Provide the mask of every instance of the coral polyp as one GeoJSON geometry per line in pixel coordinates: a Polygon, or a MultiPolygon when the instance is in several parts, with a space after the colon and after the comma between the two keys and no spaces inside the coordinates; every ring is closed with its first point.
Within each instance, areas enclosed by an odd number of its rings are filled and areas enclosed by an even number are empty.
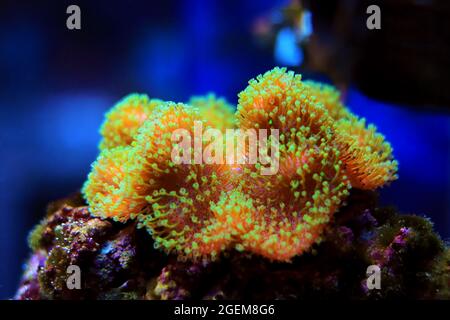
{"type": "MultiPolygon", "coordinates": [[[[213,257],[223,250],[227,234],[221,231],[222,226],[215,223],[214,213],[209,208],[211,202],[217,201],[220,193],[229,189],[229,172],[225,166],[212,164],[176,163],[173,157],[175,130],[185,130],[190,136],[194,136],[194,126],[196,122],[203,123],[198,110],[184,104],[166,103],[155,110],[150,121],[143,124],[130,148],[128,157],[133,160],[126,163],[125,173],[118,188],[109,188],[112,192],[105,196],[108,200],[100,202],[88,199],[92,212],[104,212],[105,217],[123,215],[123,211],[127,212],[129,217],[138,219],[139,225],[148,229],[155,241],[155,246],[161,248],[168,253],[174,252],[180,256],[196,259],[204,256],[213,257]],[[120,198],[115,197],[120,193],[120,198]]],[[[90,176],[91,184],[96,183],[97,176],[90,176]]],[[[117,148],[108,153],[113,155],[117,148]]],[[[86,190],[90,191],[88,182],[86,190]]]]}
{"type": "Polygon", "coordinates": [[[248,219],[251,226],[242,237],[242,246],[247,250],[274,260],[288,261],[293,257],[309,250],[314,243],[319,241],[323,230],[348,195],[350,185],[339,158],[339,151],[331,139],[332,135],[323,133],[328,139],[318,135],[307,136],[309,131],[304,129],[297,132],[290,137],[288,143],[280,145],[280,163],[278,174],[265,176],[257,174],[257,166],[244,165],[239,179],[242,189],[254,199],[255,210],[251,211],[248,219]]]}
{"type": "Polygon", "coordinates": [[[351,186],[343,169],[334,126],[334,120],[328,112],[341,109],[341,104],[331,98],[320,100],[333,94],[325,92],[327,88],[323,88],[315,84],[302,82],[301,77],[283,69],[276,68],[250,81],[248,87],[239,94],[239,102],[237,116],[240,127],[247,128],[279,129],[280,133],[279,169],[277,174],[264,176],[257,174],[258,165],[242,165],[240,183],[243,190],[255,199],[255,208],[250,217],[252,229],[244,235],[242,245],[247,250],[262,255],[270,259],[287,261],[311,248],[313,243],[319,241],[322,231],[346,197],[351,186]]]}
{"type": "Polygon", "coordinates": [[[324,106],[328,112],[331,117],[336,120],[349,117],[351,114],[349,110],[345,107],[341,101],[341,95],[339,91],[332,86],[322,83],[308,80],[303,83],[308,86],[312,97],[312,99],[316,100],[324,106]]]}
{"type": "Polygon", "coordinates": [[[382,186],[391,181],[397,179],[397,172],[398,162],[393,158],[391,145],[385,140],[384,136],[376,131],[376,127],[372,124],[366,125],[365,119],[359,119],[352,115],[349,119],[342,119],[338,121],[336,127],[339,132],[338,139],[340,146],[342,160],[345,164],[346,171],[353,187],[363,189],[368,189],[372,190],[382,186]]]}
{"type": "Polygon", "coordinates": [[[113,148],[113,147],[130,145],[142,124],[148,119],[154,109],[158,106],[164,103],[164,102],[158,99],[150,99],[146,94],[130,94],[117,103],[105,116],[105,120],[100,130],[100,132],[103,138],[100,144],[100,150],[113,148]]]}
{"type": "Polygon", "coordinates": [[[129,154],[131,149],[127,146],[120,146],[115,148],[103,150],[94,164],[86,182],[83,187],[82,191],[86,199],[90,205],[90,212],[95,216],[102,216],[106,218],[112,218],[115,220],[125,222],[130,218],[131,213],[125,205],[120,187],[120,185],[125,178],[125,171],[129,158],[129,154]]]}
{"type": "Polygon", "coordinates": [[[243,129],[268,129],[272,128],[279,129],[280,139],[283,143],[283,137],[289,137],[293,130],[296,131],[302,128],[309,130],[309,134],[314,134],[332,128],[332,119],[325,108],[311,96],[309,89],[301,80],[301,75],[288,71],[284,68],[274,68],[274,69],[249,81],[247,88],[239,94],[239,101],[236,115],[239,127],[243,129]]]}
{"type": "Polygon", "coordinates": [[[202,96],[194,96],[189,100],[188,104],[198,109],[202,118],[210,124],[214,128],[218,129],[222,131],[236,127],[235,126],[235,118],[234,113],[235,111],[233,106],[227,102],[225,98],[218,97],[213,93],[209,93],[208,95],[202,96]]]}
{"type": "Polygon", "coordinates": [[[215,260],[222,252],[236,249],[277,261],[287,261],[308,251],[321,241],[325,230],[348,197],[351,188],[376,189],[397,178],[397,162],[393,159],[391,147],[372,125],[366,126],[364,118],[360,120],[341,103],[339,92],[330,86],[302,80],[301,76],[282,68],[275,68],[252,80],[239,95],[237,111],[223,99],[212,94],[191,99],[188,104],[150,100],[145,96],[132,95],[115,106],[108,114],[102,128],[101,152],[82,190],[92,215],[121,222],[134,221],[150,233],[156,247],[183,260],[215,260]],[[233,162],[217,156],[217,152],[228,151],[228,141],[222,139],[225,129],[237,128],[242,137],[232,136],[233,143],[250,133],[268,129],[265,143],[271,144],[271,148],[253,149],[259,162],[252,162],[251,148],[238,148],[233,162]],[[201,133],[203,129],[218,134],[220,138],[211,139],[201,133]],[[270,171],[261,171],[267,157],[272,160],[270,171]]]}

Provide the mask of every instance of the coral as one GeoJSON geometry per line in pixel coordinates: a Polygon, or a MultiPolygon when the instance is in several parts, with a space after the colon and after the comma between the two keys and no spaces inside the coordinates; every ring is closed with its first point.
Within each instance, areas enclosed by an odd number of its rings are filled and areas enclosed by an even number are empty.
{"type": "MultiPolygon", "coordinates": [[[[347,297],[359,299],[412,298],[450,298],[450,250],[433,230],[430,221],[419,216],[398,214],[395,209],[378,207],[375,189],[397,178],[397,162],[393,159],[391,146],[374,127],[351,113],[340,101],[339,93],[330,86],[302,81],[300,76],[281,68],[276,68],[252,80],[240,94],[236,114],[226,101],[213,95],[192,98],[188,104],[150,100],[146,95],[132,95],[119,102],[107,115],[102,128],[101,151],[82,189],[83,199],[78,195],[50,204],[45,219],[30,233],[29,242],[32,252],[16,295],[17,299],[272,299],[347,297]],[[207,152],[210,140],[196,132],[200,127],[222,133],[227,128],[280,130],[279,142],[271,135],[268,143],[277,142],[278,149],[269,154],[279,161],[279,166],[267,175],[259,173],[265,162],[221,164],[215,162],[215,155],[207,152]],[[382,275],[382,291],[368,288],[366,270],[369,265],[379,265],[382,275]],[[67,288],[68,266],[80,266],[82,283],[79,290],[67,288]]],[[[249,149],[244,148],[236,157],[241,160],[250,159],[249,149]]],[[[260,160],[270,156],[262,148],[258,155],[260,160]]],[[[219,150],[225,147],[225,141],[216,140],[219,150]]]]}
{"type": "MultiPolygon", "coordinates": [[[[111,149],[120,146],[129,146],[134,140],[139,129],[147,119],[152,118],[153,111],[166,103],[158,99],[150,99],[146,94],[130,94],[117,103],[106,115],[100,130],[102,136],[102,140],[99,146],[100,150],[111,149]]],[[[195,96],[190,99],[188,104],[198,109],[202,118],[213,127],[222,130],[229,128],[235,127],[234,116],[234,107],[227,102],[224,98],[216,97],[213,93],[203,96],[195,96]]]]}
{"type": "Polygon", "coordinates": [[[220,97],[216,97],[214,93],[209,93],[208,95],[202,96],[194,96],[189,100],[188,104],[194,107],[199,109],[200,114],[203,119],[214,128],[224,131],[235,127],[234,107],[225,100],[227,99],[220,97]]]}
{"type": "Polygon", "coordinates": [[[127,146],[131,144],[138,130],[144,122],[148,119],[155,108],[165,102],[157,99],[150,99],[146,94],[130,94],[117,103],[105,116],[105,120],[100,130],[100,132],[103,138],[100,144],[100,150],[109,149],[119,146],[127,146]]]}
{"type": "Polygon", "coordinates": [[[328,114],[327,110],[318,102],[311,97],[309,87],[305,85],[301,80],[301,75],[295,74],[291,71],[287,72],[285,68],[274,68],[274,69],[249,81],[247,88],[239,94],[239,100],[236,115],[239,129],[278,129],[281,142],[286,142],[291,136],[296,134],[298,130],[305,132],[307,131],[309,135],[328,133],[333,126],[333,120],[328,114]]]}
{"type": "Polygon", "coordinates": [[[341,96],[340,92],[333,87],[333,86],[318,82],[309,80],[302,82],[307,86],[308,86],[313,100],[316,100],[324,106],[328,112],[331,117],[335,120],[337,120],[349,117],[352,113],[341,103],[341,96]]]}
{"type": "Polygon", "coordinates": [[[312,250],[295,258],[290,262],[273,262],[259,256],[237,251],[231,251],[221,259],[206,263],[199,261],[179,261],[152,248],[152,237],[144,230],[135,228],[134,223],[123,224],[109,219],[104,221],[89,215],[86,205],[71,207],[66,200],[56,205],[35,231],[33,249],[15,299],[239,299],[261,300],[282,299],[341,298],[362,299],[450,299],[450,250],[433,230],[430,222],[422,217],[411,215],[400,215],[395,209],[378,207],[376,193],[354,189],[323,233],[321,243],[313,245],[312,250]],[[80,266],[82,283],[80,290],[70,290],[64,285],[67,278],[66,270],[68,262],[80,266]],[[381,268],[381,290],[366,288],[366,267],[376,264],[381,268]]]}
{"type": "MultiPolygon", "coordinates": [[[[259,164],[253,166],[243,165],[241,171],[242,188],[256,200],[257,204],[250,217],[252,229],[247,231],[243,243],[245,249],[262,255],[268,258],[285,261],[309,249],[315,241],[319,241],[323,229],[346,196],[350,187],[346,174],[342,168],[337,141],[333,129],[333,121],[323,103],[316,100],[316,96],[323,88],[312,84],[306,85],[301,81],[301,77],[283,69],[276,68],[250,81],[248,87],[240,93],[237,116],[241,128],[277,129],[281,132],[280,143],[279,170],[277,174],[265,176],[256,174],[259,164]],[[310,91],[316,91],[315,96],[310,91]]],[[[332,101],[337,108],[337,101],[332,101]]]]}
{"type": "Polygon", "coordinates": [[[359,119],[353,115],[347,119],[342,119],[337,121],[336,128],[339,133],[337,137],[341,154],[340,158],[345,165],[345,169],[353,187],[363,189],[372,190],[382,186],[389,182],[398,179],[397,173],[398,162],[394,160],[392,154],[393,150],[389,142],[385,141],[384,136],[376,131],[376,127],[372,124],[366,125],[365,118],[359,119]]]}
{"type": "MultiPolygon", "coordinates": [[[[167,103],[155,110],[151,121],[145,122],[140,129],[132,146],[115,148],[111,150],[104,150],[95,164],[83,191],[93,214],[105,218],[112,217],[118,221],[125,221],[130,218],[139,220],[139,226],[145,226],[155,239],[155,246],[160,247],[168,253],[175,252],[181,257],[200,258],[204,256],[213,257],[223,249],[226,234],[222,226],[215,223],[215,217],[209,208],[210,202],[216,201],[221,191],[230,190],[228,179],[229,174],[224,165],[217,165],[174,163],[172,158],[173,140],[173,130],[187,130],[189,137],[194,136],[194,127],[195,121],[206,126],[197,109],[183,104],[167,103]]],[[[190,150],[194,156],[194,151],[189,141],[190,150]]],[[[204,140],[199,142],[205,144],[204,140]]]]}
{"type": "Polygon", "coordinates": [[[281,149],[279,174],[265,176],[256,174],[255,167],[244,167],[242,171],[242,187],[255,201],[254,210],[250,210],[249,224],[250,228],[246,230],[243,239],[243,245],[245,249],[262,255],[270,259],[286,261],[310,248],[313,243],[320,240],[320,236],[324,227],[329,223],[333,215],[347,195],[350,186],[346,177],[342,172],[338,155],[338,150],[326,140],[314,136],[307,138],[300,135],[281,149]]]}
{"type": "MultiPolygon", "coordinates": [[[[182,257],[197,258],[207,256],[215,257],[224,247],[227,240],[225,230],[218,223],[209,207],[211,202],[215,202],[221,192],[230,190],[229,177],[230,173],[227,169],[226,165],[189,162],[177,164],[172,161],[172,146],[171,137],[174,130],[186,130],[190,137],[194,137],[194,124],[201,121],[199,114],[194,110],[181,104],[169,106],[163,110],[156,120],[145,124],[137,138],[137,142],[133,149],[133,156],[135,160],[131,168],[125,184],[128,189],[124,191],[126,195],[130,195],[130,199],[136,199],[136,208],[141,208],[139,218],[140,224],[148,228],[155,240],[155,244],[169,253],[173,251],[182,257]]],[[[189,142],[192,156],[197,152],[189,142]]],[[[206,141],[198,141],[204,146],[206,141]]],[[[202,158],[207,163],[208,159],[202,158]]]]}
{"type": "MultiPolygon", "coordinates": [[[[275,68],[252,80],[240,94],[236,114],[232,113],[233,108],[223,99],[212,94],[202,97],[192,97],[188,105],[149,99],[145,96],[132,95],[121,102],[108,113],[102,128],[101,152],[83,188],[83,193],[93,216],[113,219],[120,222],[137,221],[139,227],[145,227],[154,238],[154,246],[183,260],[213,260],[231,248],[261,255],[272,260],[287,261],[310,250],[313,244],[321,241],[322,233],[346,199],[350,188],[375,189],[396,178],[396,166],[390,146],[371,124],[366,128],[364,119],[358,120],[340,101],[339,92],[327,85],[302,81],[301,76],[282,68],[275,68]],[[279,129],[279,142],[273,136],[269,136],[269,143],[279,143],[279,149],[274,155],[280,166],[270,175],[258,174],[262,163],[215,164],[213,154],[202,153],[202,161],[193,161],[207,146],[208,139],[196,133],[195,124],[223,132],[226,128],[238,127],[243,133],[250,129],[279,129]],[[180,142],[188,144],[188,150],[175,148],[180,142]]],[[[240,160],[250,159],[249,149],[244,148],[237,156],[240,160]]],[[[225,141],[215,141],[225,150],[225,141]]],[[[259,157],[268,156],[260,151],[259,157]]]]}
{"type": "Polygon", "coordinates": [[[84,185],[82,191],[85,197],[90,204],[90,211],[94,216],[110,217],[116,220],[126,222],[130,217],[133,211],[129,211],[126,205],[127,203],[123,201],[120,185],[126,176],[125,171],[129,161],[129,156],[131,149],[129,146],[119,146],[112,149],[104,149],[92,166],[92,170],[89,174],[88,179],[84,185]]]}

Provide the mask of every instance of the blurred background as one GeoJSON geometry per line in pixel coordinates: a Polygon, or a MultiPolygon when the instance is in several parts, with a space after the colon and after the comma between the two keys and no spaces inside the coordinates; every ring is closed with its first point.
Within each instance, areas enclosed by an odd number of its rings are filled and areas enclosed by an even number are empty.
{"type": "Polygon", "coordinates": [[[13,297],[28,250],[26,239],[29,231],[43,217],[47,203],[79,190],[97,154],[98,130],[105,112],[122,97],[132,92],[144,93],[164,100],[187,101],[191,95],[213,92],[236,104],[238,94],[251,78],[276,66],[287,66],[309,78],[332,83],[342,90],[345,102],[353,111],[374,123],[393,145],[395,157],[400,161],[399,180],[381,191],[382,203],[395,205],[403,212],[428,216],[444,239],[450,238],[450,6],[447,1],[413,0],[376,1],[334,0],[299,1],[279,0],[211,1],[207,0],[171,1],[16,1],[0,0],[0,299],[13,297]],[[381,10],[381,30],[367,30],[367,6],[377,3],[381,10]],[[81,8],[81,30],[68,30],[66,8],[74,3],[81,8]]]}

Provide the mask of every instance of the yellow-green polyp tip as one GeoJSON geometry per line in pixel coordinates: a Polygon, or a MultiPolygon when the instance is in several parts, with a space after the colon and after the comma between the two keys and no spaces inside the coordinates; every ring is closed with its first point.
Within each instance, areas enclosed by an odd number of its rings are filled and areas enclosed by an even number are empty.
{"type": "Polygon", "coordinates": [[[156,99],[150,99],[146,94],[130,94],[117,103],[111,110],[106,113],[105,120],[101,127],[100,132],[102,136],[102,140],[100,143],[100,150],[109,149],[119,146],[126,146],[132,143],[139,129],[146,120],[150,118],[155,108],[163,104],[163,101],[156,99]]]}

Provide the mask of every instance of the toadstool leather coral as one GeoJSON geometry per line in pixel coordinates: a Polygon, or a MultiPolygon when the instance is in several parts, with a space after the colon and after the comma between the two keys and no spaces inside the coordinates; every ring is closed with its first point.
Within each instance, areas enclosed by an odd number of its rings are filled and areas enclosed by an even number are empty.
{"type": "Polygon", "coordinates": [[[146,120],[150,117],[152,112],[155,108],[163,103],[163,101],[156,99],[150,99],[146,94],[130,94],[117,103],[105,116],[105,120],[100,130],[102,136],[102,140],[99,145],[100,150],[109,149],[119,146],[127,146],[131,144],[138,130],[146,120]]]}
{"type": "MultiPolygon", "coordinates": [[[[240,94],[236,113],[224,99],[210,95],[192,98],[188,104],[150,100],[146,95],[131,95],[120,102],[107,114],[102,130],[101,152],[83,188],[83,193],[93,215],[122,222],[137,221],[139,226],[147,229],[155,241],[154,246],[183,260],[214,260],[223,252],[235,249],[263,256],[271,260],[286,261],[309,250],[314,243],[320,242],[323,231],[344,202],[352,187],[373,190],[396,178],[397,163],[392,158],[392,148],[371,124],[367,128],[364,119],[360,120],[339,101],[339,92],[330,86],[302,80],[301,76],[283,68],[275,68],[252,80],[240,94]],[[217,129],[221,132],[236,127],[242,131],[254,129],[279,130],[278,170],[271,175],[259,175],[260,163],[219,164],[206,161],[192,164],[175,163],[172,156],[175,145],[173,135],[176,130],[184,130],[194,136],[196,122],[207,128],[217,129]]],[[[248,148],[240,156],[244,159],[249,159],[248,148]]],[[[202,135],[200,144],[203,148],[206,142],[202,135]]],[[[192,155],[200,151],[190,148],[192,155]]]]}
{"type": "MultiPolygon", "coordinates": [[[[211,95],[192,98],[188,103],[165,102],[142,95],[130,95],[116,105],[107,115],[101,131],[100,153],[82,189],[83,200],[78,196],[62,200],[50,206],[47,215],[29,236],[32,253],[15,298],[24,299],[281,299],[316,297],[338,297],[378,299],[399,297],[418,298],[449,298],[450,250],[433,230],[430,221],[418,216],[398,214],[394,209],[378,207],[375,190],[397,179],[397,163],[392,154],[392,148],[375,126],[356,116],[341,103],[339,92],[330,86],[302,80],[301,76],[282,68],[275,68],[252,80],[240,94],[236,110],[222,98],[211,95]],[[274,152],[279,162],[272,174],[260,174],[261,162],[215,163],[212,154],[204,154],[201,162],[181,162],[176,143],[182,136],[177,129],[190,136],[187,152],[192,155],[199,154],[195,146],[203,148],[208,142],[204,135],[196,136],[196,125],[222,133],[234,128],[242,131],[266,129],[279,131],[278,148],[274,152]],[[68,290],[64,285],[66,267],[73,263],[84,269],[82,290],[68,290]],[[366,285],[366,267],[374,264],[383,266],[383,291],[369,290],[366,285]]],[[[248,160],[250,148],[242,148],[235,159],[248,160]]],[[[217,140],[219,149],[227,147],[223,140],[217,140]]]]}

